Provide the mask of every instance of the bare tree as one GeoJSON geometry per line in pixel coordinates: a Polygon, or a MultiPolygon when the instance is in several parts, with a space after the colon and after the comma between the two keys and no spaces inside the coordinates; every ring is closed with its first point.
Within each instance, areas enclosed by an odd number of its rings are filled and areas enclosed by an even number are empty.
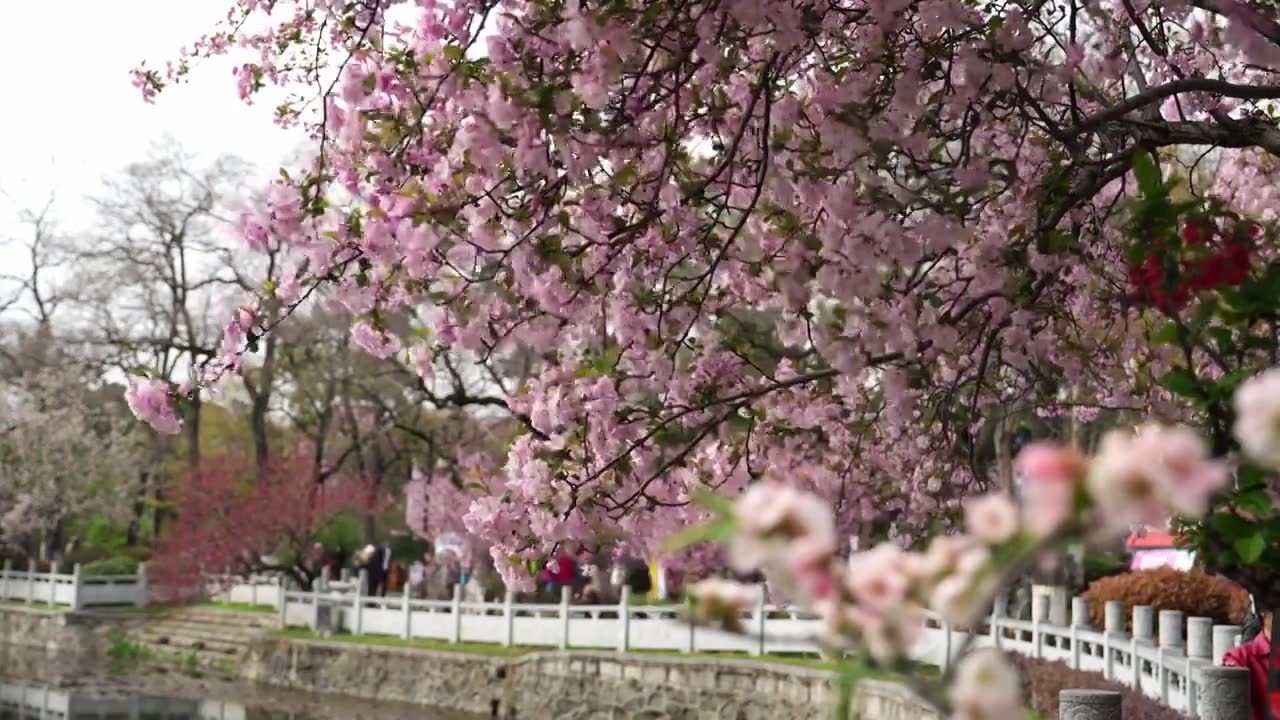
{"type": "MultiPolygon", "coordinates": [[[[147,160],[131,164],[105,183],[104,192],[93,201],[97,214],[96,228],[78,247],[80,304],[88,323],[82,336],[105,365],[126,372],[144,371],[169,380],[204,361],[217,351],[220,309],[226,304],[229,291],[237,285],[237,277],[221,261],[225,251],[227,218],[225,211],[246,168],[240,160],[225,156],[203,166],[170,141],[156,148],[147,160]]],[[[200,463],[201,399],[194,396],[185,418],[187,465],[194,470],[200,463]]]]}

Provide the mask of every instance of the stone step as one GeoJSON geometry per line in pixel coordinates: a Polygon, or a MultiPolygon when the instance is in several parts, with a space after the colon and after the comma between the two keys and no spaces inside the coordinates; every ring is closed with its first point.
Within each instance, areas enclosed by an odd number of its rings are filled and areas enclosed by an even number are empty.
{"type": "Polygon", "coordinates": [[[142,630],[137,636],[142,644],[153,647],[167,648],[175,652],[197,651],[229,656],[237,656],[243,652],[246,647],[245,643],[239,643],[213,639],[180,635],[170,635],[142,630]]]}
{"type": "Polygon", "coordinates": [[[167,618],[179,618],[187,621],[230,626],[273,627],[278,623],[277,615],[273,614],[219,609],[215,608],[184,608],[166,615],[167,618]]]}
{"type": "Polygon", "coordinates": [[[272,628],[231,626],[208,624],[172,618],[148,624],[144,627],[164,630],[176,633],[185,633],[209,635],[214,637],[251,638],[259,637],[271,631],[272,628]]]}
{"type": "Polygon", "coordinates": [[[239,656],[231,654],[144,642],[138,642],[140,646],[147,649],[152,656],[149,662],[168,666],[176,664],[183,667],[193,664],[201,670],[213,670],[217,672],[231,674],[235,672],[239,656]]]}

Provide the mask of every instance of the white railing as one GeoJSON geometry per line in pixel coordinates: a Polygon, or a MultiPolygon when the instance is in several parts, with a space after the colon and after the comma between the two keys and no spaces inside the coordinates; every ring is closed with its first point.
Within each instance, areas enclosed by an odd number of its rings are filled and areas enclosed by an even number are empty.
{"type": "MultiPolygon", "coordinates": [[[[296,626],[361,634],[540,647],[698,652],[817,653],[816,639],[822,630],[820,618],[793,608],[764,606],[763,599],[740,619],[746,633],[738,634],[682,623],[678,606],[633,604],[627,592],[617,605],[570,605],[567,593],[559,603],[515,603],[510,593],[503,602],[462,602],[462,586],[456,586],[452,601],[416,600],[407,593],[392,597],[365,597],[361,580],[326,583],[316,592],[288,591],[282,577],[257,576],[220,584],[215,599],[275,608],[281,627],[296,626]]],[[[1200,667],[1214,664],[1238,639],[1239,627],[1214,625],[1206,618],[1185,619],[1176,611],[1160,612],[1158,640],[1152,608],[1144,606],[1132,608],[1133,635],[1125,631],[1126,607],[1110,601],[1105,610],[1107,628],[1101,631],[1089,628],[1087,600],[1074,598],[1068,628],[1050,623],[1047,598],[1040,598],[1033,611],[1034,621],[1005,618],[1003,599],[997,603],[997,612],[979,623],[971,640],[968,631],[949,628],[930,618],[912,654],[916,661],[945,668],[964,646],[996,647],[1028,656],[1062,661],[1076,669],[1099,673],[1197,718],[1196,701],[1200,667]]],[[[75,609],[109,606],[144,606],[149,598],[144,564],[133,576],[85,576],[77,566],[71,574],[14,571],[7,565],[0,573],[0,601],[50,605],[75,609]]]]}
{"type": "Polygon", "coordinates": [[[59,573],[56,565],[48,572],[37,572],[33,564],[27,571],[15,571],[7,561],[0,573],[0,602],[4,602],[63,607],[74,610],[98,607],[145,606],[149,597],[145,563],[140,563],[136,575],[84,575],[78,563],[70,573],[59,573]]]}
{"type": "MultiPolygon", "coordinates": [[[[626,591],[617,605],[571,605],[566,593],[558,604],[515,603],[509,593],[504,602],[463,602],[459,585],[451,601],[417,600],[406,594],[389,597],[366,597],[357,588],[329,588],[314,592],[284,591],[284,605],[275,604],[281,627],[300,626],[324,632],[342,630],[353,634],[554,648],[678,651],[682,652],[817,653],[821,619],[794,608],[764,606],[763,600],[739,619],[746,633],[736,634],[680,622],[680,607],[634,604],[626,591]]],[[[1239,642],[1237,626],[1215,626],[1206,618],[1184,619],[1178,611],[1161,612],[1159,640],[1155,634],[1152,608],[1144,606],[1133,608],[1133,636],[1125,632],[1126,609],[1122,603],[1106,603],[1107,630],[1092,630],[1088,625],[1088,602],[1075,597],[1069,627],[1049,624],[1047,603],[1036,603],[1033,622],[1005,617],[1003,600],[997,602],[997,611],[969,631],[949,628],[931,616],[911,656],[915,661],[944,668],[966,647],[995,647],[1032,657],[1061,661],[1078,670],[1097,672],[1193,717],[1200,717],[1196,701],[1200,668],[1220,662],[1223,653],[1239,642]]]]}

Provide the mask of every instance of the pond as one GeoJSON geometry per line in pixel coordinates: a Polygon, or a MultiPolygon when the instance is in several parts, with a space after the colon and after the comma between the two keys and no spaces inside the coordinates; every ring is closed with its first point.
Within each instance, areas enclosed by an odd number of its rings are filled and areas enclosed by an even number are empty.
{"type": "Polygon", "coordinates": [[[142,671],[107,667],[81,659],[68,658],[0,645],[0,720],[440,720],[480,720],[474,716],[420,706],[280,690],[226,679],[155,668],[142,671]]]}

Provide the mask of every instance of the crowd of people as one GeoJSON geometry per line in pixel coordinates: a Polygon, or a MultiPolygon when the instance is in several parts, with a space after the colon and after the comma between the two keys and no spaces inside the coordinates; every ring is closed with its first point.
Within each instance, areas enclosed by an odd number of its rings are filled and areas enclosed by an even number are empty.
{"type": "MultiPolygon", "coordinates": [[[[489,563],[466,562],[455,552],[450,550],[413,559],[396,557],[389,542],[365,546],[351,553],[343,547],[327,548],[317,542],[308,561],[317,580],[325,576],[331,581],[338,580],[346,570],[353,579],[363,575],[365,595],[375,596],[402,593],[407,585],[414,598],[446,599],[451,596],[453,585],[462,585],[468,600],[492,600],[501,592],[496,575],[489,563]]],[[[533,568],[539,583],[534,595],[541,600],[557,601],[564,587],[570,588],[574,602],[585,604],[616,603],[625,585],[633,596],[643,596],[657,590],[649,563],[633,558],[614,559],[608,552],[591,552],[567,543],[533,568]]]]}

